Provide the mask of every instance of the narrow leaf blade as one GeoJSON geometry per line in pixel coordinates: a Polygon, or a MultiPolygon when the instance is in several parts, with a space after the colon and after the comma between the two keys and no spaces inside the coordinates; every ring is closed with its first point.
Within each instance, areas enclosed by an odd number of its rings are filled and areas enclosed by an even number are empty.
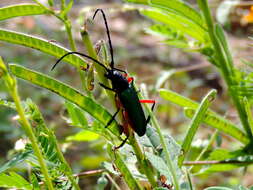
{"type": "MultiPolygon", "coordinates": [[[[221,131],[230,136],[233,137],[238,140],[244,144],[248,144],[249,140],[247,136],[231,122],[225,119],[221,116],[214,112],[210,110],[209,109],[203,121],[205,123],[212,127],[216,128],[221,131]]],[[[196,102],[177,93],[170,90],[161,89],[159,92],[160,92],[160,96],[164,99],[169,101],[184,108],[186,108],[185,111],[186,116],[192,118],[194,113],[197,108],[199,104],[196,102]]]]}
{"type": "Polygon", "coordinates": [[[38,5],[34,4],[16,4],[18,5],[13,5],[0,8],[0,21],[12,18],[21,16],[36,15],[46,14],[47,12],[47,10],[38,5]]]}
{"type": "Polygon", "coordinates": [[[216,90],[211,90],[204,98],[200,104],[197,110],[194,115],[187,133],[184,140],[182,144],[182,149],[184,153],[179,158],[179,165],[181,166],[185,157],[189,150],[193,139],[202,120],[203,120],[204,116],[207,111],[210,104],[214,99],[216,95],[216,90]]]}
{"type": "MultiPolygon", "coordinates": [[[[35,49],[48,54],[59,58],[64,55],[68,52],[70,52],[69,50],[59,45],[51,43],[51,42],[41,38],[25,34],[12,31],[3,29],[0,29],[0,40],[14,44],[22,45],[28,47],[35,49]]],[[[81,66],[85,68],[87,67],[87,65],[83,59],[79,56],[72,54],[70,55],[65,57],[64,60],[65,61],[69,63],[78,68],[81,66]]]]}
{"type": "MultiPolygon", "coordinates": [[[[108,123],[112,116],[111,115],[105,108],[95,102],[90,98],[85,96],[75,89],[63,83],[52,78],[37,72],[27,69],[24,67],[13,64],[10,64],[10,69],[13,74],[18,77],[28,81],[36,85],[47,89],[57,94],[71,102],[75,104],[87,112],[100,122],[105,126],[108,123]]],[[[116,136],[120,135],[120,133],[118,127],[117,122],[114,120],[110,126],[108,127],[116,136]]]]}

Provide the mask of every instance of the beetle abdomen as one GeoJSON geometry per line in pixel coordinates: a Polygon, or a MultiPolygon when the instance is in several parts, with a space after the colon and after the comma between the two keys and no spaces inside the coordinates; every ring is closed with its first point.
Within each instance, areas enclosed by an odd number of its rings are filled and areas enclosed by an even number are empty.
{"type": "Polygon", "coordinates": [[[125,90],[121,93],[119,94],[119,98],[124,108],[124,109],[127,113],[129,118],[128,118],[131,122],[131,126],[136,133],[140,136],[142,136],[145,134],[146,130],[146,124],[147,126],[145,115],[138,97],[137,93],[132,85],[130,85],[130,87],[125,90]]]}

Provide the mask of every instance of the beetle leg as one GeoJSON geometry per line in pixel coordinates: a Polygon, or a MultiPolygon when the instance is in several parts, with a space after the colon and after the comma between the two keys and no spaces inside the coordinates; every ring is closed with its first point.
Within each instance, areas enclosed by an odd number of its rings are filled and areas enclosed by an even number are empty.
{"type": "Polygon", "coordinates": [[[128,135],[122,142],[119,146],[115,147],[114,146],[114,151],[122,147],[123,147],[123,146],[127,141],[129,137],[128,135]]]}
{"type": "Polygon", "coordinates": [[[109,90],[115,92],[115,90],[109,87],[108,87],[101,83],[99,83],[100,86],[107,90],[109,90]]]}
{"type": "MultiPolygon", "coordinates": [[[[152,107],[151,108],[152,112],[154,110],[155,102],[156,104],[155,100],[147,100],[143,99],[145,100],[140,100],[140,103],[153,103],[152,107]]],[[[147,121],[146,119],[146,124],[148,124],[151,118],[151,116],[148,116],[147,121]]]]}
{"type": "Polygon", "coordinates": [[[153,111],[156,101],[155,100],[143,99],[144,100],[139,100],[141,104],[142,103],[153,103],[152,107],[151,108],[152,112],[153,111]]]}
{"type": "Polygon", "coordinates": [[[118,108],[118,109],[115,113],[111,118],[105,127],[106,129],[109,125],[110,127],[110,125],[113,121],[120,110],[120,108],[118,108]]]}

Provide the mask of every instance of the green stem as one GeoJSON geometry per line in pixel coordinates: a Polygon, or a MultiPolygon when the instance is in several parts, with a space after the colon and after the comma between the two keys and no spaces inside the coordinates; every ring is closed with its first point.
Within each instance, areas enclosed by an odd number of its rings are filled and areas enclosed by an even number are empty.
{"type": "Polygon", "coordinates": [[[34,152],[38,159],[41,169],[42,172],[45,178],[45,182],[49,190],[54,190],[54,188],[45,162],[36,138],[34,134],[31,126],[27,119],[26,119],[24,111],[21,105],[21,103],[20,99],[18,95],[18,91],[16,81],[16,79],[11,77],[8,72],[3,62],[1,56],[0,58],[0,68],[3,72],[4,74],[3,76],[4,78],[9,91],[15,103],[17,112],[18,112],[20,119],[20,123],[23,125],[21,125],[25,132],[27,136],[31,142],[34,152]]]}
{"type": "Polygon", "coordinates": [[[189,184],[190,190],[194,190],[194,189],[191,178],[189,171],[185,168],[185,173],[187,177],[187,180],[189,184]]]}
{"type": "Polygon", "coordinates": [[[121,190],[121,189],[115,181],[111,176],[111,175],[107,173],[105,174],[106,176],[112,184],[113,188],[114,186],[116,190],[121,190]]]}
{"type": "MultiPolygon", "coordinates": [[[[86,24],[84,24],[84,28],[83,26],[80,31],[83,43],[86,48],[89,55],[90,56],[95,59],[98,60],[98,57],[96,53],[92,43],[90,39],[89,35],[86,29],[86,24]]],[[[88,73],[89,71],[87,78],[87,82],[85,86],[87,94],[91,96],[91,92],[90,91],[92,90],[89,90],[89,86],[93,84],[89,84],[94,82],[94,64],[96,64],[97,63],[92,63],[90,67],[88,73]]]]}
{"type": "Polygon", "coordinates": [[[141,167],[141,168],[145,174],[147,176],[148,180],[152,186],[152,188],[157,187],[157,183],[155,179],[153,174],[152,167],[150,167],[149,162],[145,156],[144,155],[134,135],[134,133],[131,133],[133,134],[129,137],[129,141],[135,153],[137,159],[141,167]]]}
{"type": "Polygon", "coordinates": [[[65,159],[57,142],[55,135],[51,132],[51,136],[52,135],[56,145],[56,150],[62,163],[66,166],[66,170],[67,170],[65,173],[70,181],[71,181],[72,185],[74,186],[76,190],[81,190],[75,179],[72,174],[72,170],[71,168],[65,159]]]}
{"type": "Polygon", "coordinates": [[[175,187],[176,190],[180,190],[179,183],[178,178],[177,180],[176,170],[171,159],[170,155],[168,151],[168,147],[164,137],[162,134],[160,127],[156,118],[152,116],[152,122],[154,125],[155,129],[156,129],[160,139],[163,149],[163,150],[165,154],[166,162],[168,165],[170,171],[172,175],[173,183],[175,187]]]}
{"type": "MultiPolygon", "coordinates": [[[[76,51],[77,48],[76,47],[75,42],[73,38],[72,31],[72,26],[70,21],[67,17],[67,15],[65,15],[65,19],[67,20],[64,20],[64,23],[65,27],[68,37],[70,44],[71,49],[72,51],[76,51]]],[[[79,66],[78,71],[81,81],[82,85],[82,87],[86,92],[85,82],[85,78],[83,73],[80,67],[79,66]]]]}
{"type": "MultiPolygon", "coordinates": [[[[95,59],[100,61],[95,50],[92,42],[90,38],[90,36],[87,30],[87,26],[85,25],[88,23],[84,23],[84,25],[81,29],[81,34],[82,40],[86,48],[89,55],[90,56],[95,59]]],[[[111,86],[107,78],[104,76],[106,71],[105,70],[104,68],[103,68],[99,65],[95,63],[93,63],[92,66],[93,67],[96,69],[99,79],[100,82],[106,86],[110,87],[111,86]]],[[[114,106],[115,108],[115,94],[110,91],[106,90],[106,92],[109,97],[109,98],[114,106]]]]}
{"type": "Polygon", "coordinates": [[[47,132],[46,132],[49,136],[49,137],[52,141],[55,147],[55,149],[59,158],[61,162],[64,166],[66,171],[65,173],[68,178],[76,189],[79,190],[81,190],[80,189],[76,182],[72,173],[72,171],[69,165],[66,161],[62,153],[58,144],[57,139],[52,130],[51,130],[46,127],[44,119],[36,104],[33,103],[31,108],[30,106],[30,110],[32,110],[37,113],[33,114],[37,117],[31,118],[39,124],[37,125],[42,125],[43,127],[47,132]]]}
{"type": "Polygon", "coordinates": [[[191,121],[190,126],[184,139],[181,148],[183,152],[183,153],[179,158],[178,162],[180,167],[181,167],[184,160],[186,156],[189,151],[194,137],[198,129],[198,128],[202,121],[211,103],[215,98],[217,91],[215,90],[211,90],[203,99],[200,104],[193,117],[191,121]]]}
{"type": "Polygon", "coordinates": [[[245,108],[247,116],[248,122],[250,126],[251,132],[253,135],[253,117],[250,104],[247,98],[245,97],[244,96],[243,103],[243,104],[245,108]]]}
{"type": "MultiPolygon", "coordinates": [[[[71,28],[72,28],[70,20],[69,21],[67,15],[65,15],[62,17],[61,17],[53,11],[42,4],[37,0],[34,0],[36,3],[45,9],[51,14],[53,15],[64,23],[65,27],[68,37],[72,51],[76,51],[76,47],[75,42],[73,38],[72,32],[71,28]]],[[[66,161],[62,153],[61,152],[57,142],[56,141],[58,155],[59,155],[61,160],[67,167],[68,172],[66,172],[66,174],[70,180],[72,184],[75,188],[75,189],[80,190],[80,189],[74,178],[71,174],[72,174],[72,171],[70,167],[66,161]]],[[[85,80],[81,70],[80,67],[78,70],[82,83],[83,85],[85,80]]],[[[63,11],[65,7],[65,0],[61,0],[61,10],[63,11]]]]}
{"type": "Polygon", "coordinates": [[[65,0],[61,0],[61,10],[64,10],[65,8],[65,0]]]}
{"type": "MultiPolygon", "coordinates": [[[[168,151],[168,147],[164,137],[161,131],[160,125],[159,124],[156,118],[153,113],[150,109],[146,104],[144,104],[146,109],[151,117],[151,119],[152,123],[156,130],[158,134],[159,138],[161,142],[162,147],[165,154],[166,163],[167,163],[169,168],[169,172],[171,172],[173,183],[174,186],[176,190],[180,190],[179,184],[179,180],[177,178],[176,170],[172,161],[170,155],[168,151]]],[[[140,93],[140,98],[143,99],[143,97],[140,93]]]]}
{"type": "Polygon", "coordinates": [[[210,11],[209,7],[208,6],[207,0],[198,0],[198,4],[204,15],[208,28],[208,32],[215,51],[216,59],[218,60],[218,64],[220,68],[229,90],[229,92],[236,107],[241,121],[244,128],[247,133],[249,138],[251,139],[252,135],[250,128],[250,125],[248,121],[246,112],[239,98],[237,91],[235,91],[232,87],[237,85],[237,82],[233,79],[235,79],[234,67],[232,61],[233,60],[227,60],[225,57],[224,50],[221,45],[215,33],[215,29],[210,11]]]}
{"type": "MultiPolygon", "coordinates": [[[[76,46],[72,33],[72,28],[71,21],[69,20],[67,15],[64,15],[63,18],[65,19],[64,22],[65,27],[68,37],[70,44],[71,49],[72,51],[76,51],[76,46]]],[[[67,167],[68,172],[66,172],[66,174],[70,180],[72,184],[75,188],[75,189],[80,190],[80,188],[76,182],[73,176],[72,175],[72,170],[66,161],[57,143],[55,144],[57,145],[56,147],[58,154],[59,155],[61,160],[67,167]]],[[[81,81],[82,85],[82,87],[85,83],[85,79],[81,69],[79,66],[78,71],[81,81]]],[[[65,0],[61,0],[61,7],[62,11],[64,10],[65,6],[65,0]]]]}
{"type": "MultiPolygon", "coordinates": [[[[214,142],[218,134],[218,130],[215,130],[214,134],[212,135],[208,143],[208,144],[201,152],[195,160],[196,161],[200,161],[203,156],[210,148],[214,142]]],[[[194,170],[194,166],[191,166],[188,171],[190,172],[194,170]]]]}

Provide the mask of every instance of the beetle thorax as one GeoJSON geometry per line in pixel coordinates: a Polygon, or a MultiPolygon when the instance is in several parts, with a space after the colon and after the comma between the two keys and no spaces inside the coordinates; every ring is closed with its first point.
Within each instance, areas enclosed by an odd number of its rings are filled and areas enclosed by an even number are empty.
{"type": "Polygon", "coordinates": [[[113,89],[117,91],[119,93],[120,93],[127,89],[128,87],[129,89],[129,84],[127,78],[123,76],[120,72],[114,70],[110,70],[105,76],[110,80],[111,80],[112,85],[113,89]]]}

